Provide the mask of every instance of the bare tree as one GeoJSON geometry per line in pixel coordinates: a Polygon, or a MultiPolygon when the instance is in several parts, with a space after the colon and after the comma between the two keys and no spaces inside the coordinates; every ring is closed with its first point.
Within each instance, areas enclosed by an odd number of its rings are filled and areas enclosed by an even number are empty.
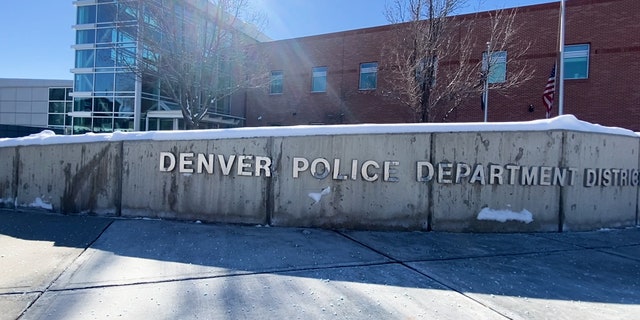
{"type": "Polygon", "coordinates": [[[518,27],[515,22],[516,10],[490,12],[488,19],[454,17],[454,13],[467,4],[467,0],[394,0],[387,8],[385,15],[388,21],[395,26],[397,40],[385,47],[384,54],[388,63],[386,67],[390,76],[390,90],[383,93],[386,97],[394,99],[414,110],[417,121],[424,122],[443,120],[464,101],[473,96],[480,97],[483,87],[484,81],[490,81],[491,89],[505,91],[530,79],[532,72],[521,58],[531,45],[517,38],[518,27]],[[495,73],[493,68],[498,65],[496,59],[500,58],[499,52],[509,53],[509,75],[500,81],[491,81],[491,75],[495,73]],[[485,31],[478,32],[477,27],[485,31]]]}
{"type": "Polygon", "coordinates": [[[138,38],[140,43],[135,61],[131,66],[137,76],[142,78],[143,83],[151,83],[160,89],[158,93],[169,98],[179,105],[188,129],[200,128],[206,116],[220,106],[224,100],[239,90],[257,85],[255,79],[248,77],[246,70],[253,67],[252,74],[260,75],[255,70],[257,58],[252,56],[251,44],[255,42],[252,32],[259,33],[252,23],[258,18],[249,11],[248,0],[232,0],[198,1],[182,3],[174,1],[137,0],[139,25],[138,38]]]}

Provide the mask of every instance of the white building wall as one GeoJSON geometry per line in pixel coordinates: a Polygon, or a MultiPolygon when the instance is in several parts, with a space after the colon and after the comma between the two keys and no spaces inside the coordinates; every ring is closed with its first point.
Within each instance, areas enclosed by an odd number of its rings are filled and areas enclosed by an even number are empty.
{"type": "Polygon", "coordinates": [[[54,87],[72,87],[73,83],[72,80],[25,79],[0,79],[0,124],[40,127],[47,127],[48,115],[49,88],[54,87]]]}

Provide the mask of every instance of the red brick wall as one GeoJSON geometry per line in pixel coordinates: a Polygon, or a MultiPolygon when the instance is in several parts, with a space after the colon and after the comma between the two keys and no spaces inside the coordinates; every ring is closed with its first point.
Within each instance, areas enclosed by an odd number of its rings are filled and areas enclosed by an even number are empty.
{"type": "MultiPolygon", "coordinates": [[[[282,70],[284,74],[284,89],[282,94],[270,96],[268,87],[247,91],[246,109],[246,126],[351,123],[383,123],[416,122],[415,114],[407,107],[385,97],[384,90],[389,90],[388,71],[384,69],[384,48],[395,34],[389,26],[378,27],[260,44],[258,48],[268,70],[282,70]],[[359,63],[379,61],[378,85],[375,91],[358,91],[359,63]],[[328,66],[327,93],[311,93],[311,69],[317,66],[328,66]]],[[[566,15],[566,45],[590,43],[589,79],[565,81],[564,114],[573,114],[580,119],[609,126],[617,126],[640,131],[640,0],[572,0],[567,2],[566,15]]],[[[521,38],[533,44],[524,57],[533,73],[533,78],[519,87],[504,94],[491,90],[488,111],[490,121],[519,121],[545,118],[541,95],[555,60],[557,47],[559,3],[551,3],[519,8],[517,15],[521,38]],[[534,112],[529,112],[529,105],[534,105],[534,112]]],[[[445,120],[454,122],[483,121],[479,96],[463,103],[445,120]]],[[[487,31],[479,27],[472,31],[483,44],[487,31]]],[[[485,14],[475,17],[478,26],[489,17],[485,14]]],[[[484,44],[475,49],[477,58],[481,58],[484,44]]],[[[551,115],[558,113],[556,101],[551,115]]]]}

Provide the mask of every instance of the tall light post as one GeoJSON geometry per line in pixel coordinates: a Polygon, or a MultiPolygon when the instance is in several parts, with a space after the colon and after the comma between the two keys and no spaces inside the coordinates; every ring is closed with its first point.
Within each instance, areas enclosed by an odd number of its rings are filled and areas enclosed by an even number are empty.
{"type": "Polygon", "coordinates": [[[490,47],[491,43],[487,41],[487,47],[485,64],[485,68],[483,76],[484,78],[483,96],[484,112],[484,123],[488,122],[488,118],[489,86],[489,75],[491,58],[490,55],[490,47]]]}
{"type": "Polygon", "coordinates": [[[559,69],[557,81],[558,87],[558,114],[563,116],[564,112],[564,62],[564,54],[565,32],[565,0],[561,0],[560,13],[560,23],[559,48],[559,60],[558,67],[559,69]]]}

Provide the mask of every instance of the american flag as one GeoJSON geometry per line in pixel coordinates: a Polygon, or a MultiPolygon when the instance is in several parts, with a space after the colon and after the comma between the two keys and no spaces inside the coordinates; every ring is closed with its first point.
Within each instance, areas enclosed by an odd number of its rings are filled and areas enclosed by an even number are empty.
{"type": "Polygon", "coordinates": [[[549,77],[542,96],[543,103],[546,109],[546,117],[549,118],[554,99],[555,87],[555,75],[556,65],[554,65],[552,69],[551,73],[549,77]]]}

